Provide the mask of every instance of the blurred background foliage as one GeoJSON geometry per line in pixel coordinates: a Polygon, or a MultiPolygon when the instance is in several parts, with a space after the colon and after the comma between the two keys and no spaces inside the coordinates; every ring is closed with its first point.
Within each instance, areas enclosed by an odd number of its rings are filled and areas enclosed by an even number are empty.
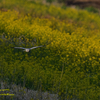
{"type": "Polygon", "coordinates": [[[19,84],[24,87],[35,90],[49,91],[52,93],[59,93],[59,100],[71,99],[75,97],[81,100],[99,100],[100,98],[100,59],[100,21],[100,17],[99,13],[93,13],[93,9],[91,13],[91,8],[86,8],[87,10],[84,9],[67,7],[64,5],[56,4],[52,4],[52,0],[48,0],[45,2],[30,0],[1,0],[0,3],[0,71],[1,71],[0,75],[0,79],[10,84],[14,82],[14,83],[19,84]],[[37,46],[39,45],[47,45],[44,47],[35,49],[28,53],[22,51],[11,47],[25,47],[29,48],[33,46],[37,46]],[[43,3],[47,3],[51,3],[49,5],[43,3]]]}

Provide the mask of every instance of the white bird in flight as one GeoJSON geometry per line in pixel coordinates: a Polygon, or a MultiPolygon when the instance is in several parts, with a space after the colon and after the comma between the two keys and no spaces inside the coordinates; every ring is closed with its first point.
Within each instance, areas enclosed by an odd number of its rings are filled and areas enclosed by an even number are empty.
{"type": "Polygon", "coordinates": [[[13,47],[16,49],[25,49],[22,51],[29,52],[30,52],[30,50],[41,47],[44,47],[42,46],[37,46],[35,47],[29,48],[17,47],[13,47]]]}

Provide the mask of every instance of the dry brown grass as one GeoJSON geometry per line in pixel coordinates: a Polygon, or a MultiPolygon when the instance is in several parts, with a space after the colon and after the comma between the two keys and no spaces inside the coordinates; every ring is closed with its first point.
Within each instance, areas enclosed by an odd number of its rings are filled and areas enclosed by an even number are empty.
{"type": "Polygon", "coordinates": [[[48,92],[41,92],[41,90],[39,91],[31,90],[24,87],[22,87],[19,85],[12,84],[8,85],[6,82],[2,82],[1,80],[0,85],[1,83],[1,89],[8,89],[11,91],[3,91],[3,93],[4,93],[14,94],[14,96],[10,97],[12,96],[0,96],[0,100],[58,100],[58,95],[56,94],[51,94],[48,92]]]}

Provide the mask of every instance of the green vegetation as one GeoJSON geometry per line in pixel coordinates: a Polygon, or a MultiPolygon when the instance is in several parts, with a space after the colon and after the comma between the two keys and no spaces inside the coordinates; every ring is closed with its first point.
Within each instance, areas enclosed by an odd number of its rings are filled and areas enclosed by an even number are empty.
{"type": "Polygon", "coordinates": [[[47,6],[39,2],[32,1],[26,0],[1,0],[0,5],[1,10],[0,13],[0,71],[1,71],[0,75],[0,79],[5,81],[9,83],[9,84],[13,82],[17,84],[20,84],[25,87],[31,89],[38,90],[41,88],[42,91],[49,91],[52,93],[58,93],[60,100],[71,99],[75,97],[80,100],[99,100],[100,98],[100,60],[100,22],[100,17],[97,13],[95,14],[84,10],[68,8],[63,8],[52,5],[47,6]],[[16,49],[10,48],[15,46],[26,47],[31,47],[41,45],[46,45],[46,47],[40,48],[35,49],[28,53],[16,49]]]}
{"type": "Polygon", "coordinates": [[[85,9],[90,12],[99,13],[98,9],[97,9],[93,7],[86,7],[85,9]]]}

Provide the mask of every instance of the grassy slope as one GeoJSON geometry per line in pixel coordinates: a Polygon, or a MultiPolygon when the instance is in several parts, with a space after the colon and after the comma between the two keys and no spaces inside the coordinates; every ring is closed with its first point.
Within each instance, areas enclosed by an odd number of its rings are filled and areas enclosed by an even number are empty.
{"type": "Polygon", "coordinates": [[[100,17],[98,14],[90,13],[84,10],[74,9],[69,8],[63,9],[59,7],[56,7],[52,5],[48,6],[42,5],[43,4],[28,1],[18,0],[13,0],[11,3],[10,0],[5,0],[7,1],[2,0],[0,4],[1,8],[6,10],[10,9],[11,10],[6,12],[2,11],[0,13],[0,36],[1,34],[0,43],[0,53],[1,57],[0,58],[2,72],[1,70],[1,79],[4,79],[9,82],[14,82],[23,86],[37,90],[42,86],[42,92],[47,90],[56,93],[58,93],[60,97],[65,98],[72,98],[70,97],[76,95],[82,100],[86,99],[94,100],[98,100],[100,85],[99,81],[100,77],[99,73],[100,69],[99,66],[100,58],[99,60],[100,52],[99,44],[100,32],[100,17]],[[49,43],[45,48],[39,48],[29,53],[22,52],[21,50],[15,50],[9,47],[15,46],[19,46],[30,47],[33,45],[41,45],[49,43]],[[75,89],[77,91],[72,91],[75,89]],[[85,92],[87,89],[87,93],[85,92]],[[13,11],[16,10],[17,12],[13,11]]]}

